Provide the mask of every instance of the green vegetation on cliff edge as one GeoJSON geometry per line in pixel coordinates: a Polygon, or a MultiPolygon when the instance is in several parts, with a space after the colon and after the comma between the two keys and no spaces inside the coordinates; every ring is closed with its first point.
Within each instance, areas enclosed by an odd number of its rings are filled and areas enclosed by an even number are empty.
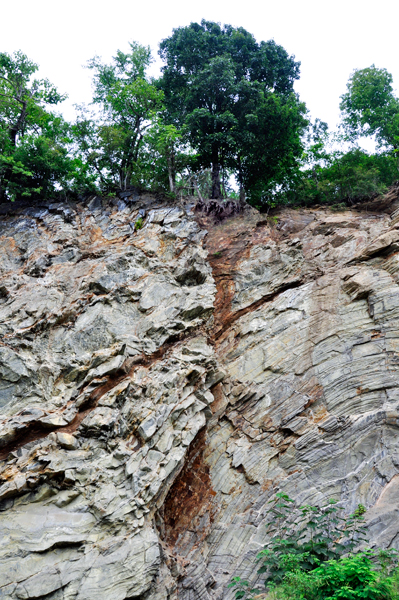
{"type": "Polygon", "coordinates": [[[0,53],[0,203],[24,199],[34,203],[43,198],[92,193],[109,194],[135,187],[168,194],[191,194],[218,199],[232,197],[262,208],[319,204],[348,205],[383,194],[398,178],[399,100],[393,93],[391,74],[373,66],[352,73],[340,105],[342,118],[339,132],[329,132],[326,124],[317,119],[312,120],[293,87],[300,74],[300,64],[273,40],[259,42],[246,30],[203,20],[174,30],[172,35],[161,42],[159,53],[164,63],[159,79],[150,78],[147,72],[152,60],[149,48],[132,41],[126,54],[119,50],[109,65],[96,56],[86,65],[93,72],[93,99],[89,106],[79,105],[77,121],[68,124],[56,110],[65,98],[48,80],[34,78],[39,67],[20,51],[13,54],[0,53]],[[376,153],[368,153],[358,146],[359,138],[372,135],[377,145],[376,153]]]}

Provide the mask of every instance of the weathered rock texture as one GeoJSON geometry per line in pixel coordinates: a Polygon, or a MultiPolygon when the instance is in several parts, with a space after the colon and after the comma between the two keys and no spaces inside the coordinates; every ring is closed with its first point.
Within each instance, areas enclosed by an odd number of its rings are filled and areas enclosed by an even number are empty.
{"type": "Polygon", "coordinates": [[[276,491],[288,492],[299,503],[338,499],[349,512],[360,502],[367,506],[372,542],[399,548],[399,220],[394,193],[381,212],[362,210],[333,213],[323,209],[284,211],[275,219],[266,219],[251,209],[215,225],[210,214],[193,211],[192,204],[170,205],[143,195],[109,203],[94,197],[87,205],[55,204],[3,215],[0,233],[0,411],[0,519],[1,523],[0,600],[52,600],[215,600],[233,597],[227,585],[233,574],[256,578],[254,558],[266,540],[267,503],[276,491]],[[138,217],[143,217],[144,227],[134,230],[138,217]]]}

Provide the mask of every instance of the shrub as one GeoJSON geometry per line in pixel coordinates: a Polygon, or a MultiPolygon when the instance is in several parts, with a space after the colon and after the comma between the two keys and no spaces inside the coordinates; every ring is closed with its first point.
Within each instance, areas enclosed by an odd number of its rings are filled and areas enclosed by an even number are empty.
{"type": "MultiPolygon", "coordinates": [[[[365,507],[359,504],[357,509],[347,517],[340,516],[342,510],[333,499],[323,506],[304,505],[298,508],[293,507],[294,501],[283,493],[279,493],[270,503],[268,531],[271,538],[256,558],[260,566],[258,573],[265,575],[265,582],[268,600],[399,600],[399,571],[397,567],[397,552],[393,550],[372,550],[355,551],[359,544],[366,541],[366,528],[364,522],[365,507]]],[[[251,588],[250,582],[235,576],[228,587],[236,587],[235,599],[251,598],[261,590],[251,588]]]]}

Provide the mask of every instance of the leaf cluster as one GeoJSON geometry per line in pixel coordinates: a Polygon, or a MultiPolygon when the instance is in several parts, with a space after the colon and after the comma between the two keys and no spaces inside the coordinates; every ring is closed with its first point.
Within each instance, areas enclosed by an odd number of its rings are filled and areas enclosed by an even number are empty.
{"type": "Polygon", "coordinates": [[[37,79],[33,77],[39,67],[20,51],[13,54],[0,53],[0,201],[28,198],[33,199],[51,194],[60,186],[72,189],[84,182],[85,187],[90,185],[90,178],[87,174],[86,166],[76,157],[70,156],[68,146],[70,142],[70,128],[63,118],[52,111],[52,108],[64,100],[67,96],[60,93],[47,79],[37,79]]]}
{"type": "Polygon", "coordinates": [[[285,494],[279,493],[271,502],[269,513],[271,520],[268,527],[270,539],[258,556],[261,566],[258,573],[266,573],[266,581],[280,582],[289,568],[287,561],[287,556],[291,560],[296,557],[293,564],[305,571],[313,570],[320,562],[337,558],[343,554],[350,552],[361,542],[366,540],[364,522],[364,507],[359,505],[354,513],[346,517],[341,516],[342,510],[333,499],[323,506],[304,505],[296,509],[293,505],[294,501],[285,494]]]}
{"type": "Polygon", "coordinates": [[[278,189],[274,189],[266,198],[266,202],[270,205],[311,206],[316,204],[339,205],[346,207],[361,202],[365,202],[385,193],[399,176],[397,158],[388,152],[370,154],[356,146],[346,152],[340,151],[335,151],[315,161],[310,166],[295,169],[278,189]]]}
{"type": "Polygon", "coordinates": [[[341,96],[340,108],[342,112],[343,126],[350,140],[363,136],[375,135],[380,147],[398,149],[399,143],[399,99],[394,96],[392,84],[392,75],[385,69],[380,69],[372,65],[371,67],[354,71],[347,84],[347,92],[341,96]]]}
{"type": "MultiPolygon", "coordinates": [[[[260,565],[258,573],[263,574],[269,600],[353,600],[358,599],[389,600],[398,599],[399,586],[398,553],[394,550],[357,550],[358,546],[367,541],[364,517],[365,509],[361,504],[351,515],[342,516],[342,508],[333,500],[322,506],[307,505],[295,507],[292,499],[284,493],[280,493],[270,502],[268,530],[270,539],[256,559],[260,565]]],[[[260,593],[260,589],[252,588],[249,581],[234,576],[229,586],[236,589],[235,595],[236,599],[251,598],[260,593]]]]}
{"type": "Polygon", "coordinates": [[[298,569],[287,572],[281,584],[270,587],[268,595],[269,600],[398,600],[398,594],[399,570],[397,566],[397,556],[394,552],[390,552],[389,569],[385,568],[379,552],[368,550],[355,554],[323,562],[312,571],[308,572],[298,569]]]}

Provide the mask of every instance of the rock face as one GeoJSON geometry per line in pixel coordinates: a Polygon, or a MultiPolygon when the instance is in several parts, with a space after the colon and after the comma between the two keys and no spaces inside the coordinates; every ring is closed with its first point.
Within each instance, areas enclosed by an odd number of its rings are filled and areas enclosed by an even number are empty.
{"type": "Polygon", "coordinates": [[[212,215],[194,211],[192,204],[169,204],[144,195],[107,202],[96,197],[86,204],[54,204],[4,213],[0,229],[0,529],[0,600],[52,600],[228,600],[234,594],[226,587],[233,574],[257,579],[254,558],[265,542],[268,501],[278,491],[287,492],[301,505],[336,498],[349,513],[359,502],[367,506],[371,539],[380,546],[399,546],[399,213],[394,193],[382,211],[358,210],[334,213],[322,209],[286,211],[269,220],[250,208],[215,225],[212,215]]]}

